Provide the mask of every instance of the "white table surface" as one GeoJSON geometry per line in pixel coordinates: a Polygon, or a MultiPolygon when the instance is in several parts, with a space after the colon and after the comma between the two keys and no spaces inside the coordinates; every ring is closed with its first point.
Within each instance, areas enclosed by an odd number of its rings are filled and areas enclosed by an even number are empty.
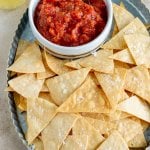
{"type": "MultiPolygon", "coordinates": [[[[6,72],[7,60],[10,46],[11,46],[12,39],[14,35],[21,17],[28,6],[28,0],[23,6],[15,10],[7,11],[0,10],[0,150],[26,150],[25,146],[23,145],[21,141],[18,137],[17,133],[16,133],[11,120],[10,113],[8,109],[7,94],[4,90],[6,86],[6,72]]],[[[143,0],[143,1],[150,10],[150,0],[143,0]]]]}

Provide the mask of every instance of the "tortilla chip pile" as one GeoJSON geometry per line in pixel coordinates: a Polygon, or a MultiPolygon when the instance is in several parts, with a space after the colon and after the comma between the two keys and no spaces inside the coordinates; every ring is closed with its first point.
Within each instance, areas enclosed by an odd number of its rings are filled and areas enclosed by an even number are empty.
{"type": "Polygon", "coordinates": [[[146,130],[150,123],[150,76],[149,72],[150,66],[150,38],[145,26],[138,18],[136,18],[124,8],[114,4],[114,15],[117,29],[110,40],[107,41],[102,47],[102,49],[87,57],[71,61],[59,59],[49,54],[35,43],[30,43],[26,41],[20,41],[17,52],[15,61],[7,70],[12,71],[13,78],[8,82],[9,86],[6,91],[13,91],[16,105],[21,112],[27,112],[27,122],[28,128],[26,137],[29,144],[34,144],[36,150],[97,150],[127,150],[131,148],[145,148],[147,145],[143,132],[146,130]]]}

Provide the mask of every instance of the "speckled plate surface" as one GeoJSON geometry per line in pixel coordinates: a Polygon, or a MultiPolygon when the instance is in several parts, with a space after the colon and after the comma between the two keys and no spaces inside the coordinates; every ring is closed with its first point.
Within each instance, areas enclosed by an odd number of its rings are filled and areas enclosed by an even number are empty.
{"type": "MultiPolygon", "coordinates": [[[[35,39],[30,28],[28,21],[28,9],[23,16],[21,20],[15,35],[10,51],[8,61],[8,66],[10,66],[14,61],[14,59],[16,54],[16,50],[18,45],[18,41],[21,39],[26,39],[24,40],[32,41],[35,39]]],[[[13,94],[10,92],[8,93],[8,97],[9,105],[10,109],[13,123],[20,138],[25,145],[26,145],[27,149],[31,150],[34,149],[33,147],[28,145],[26,139],[25,140],[25,135],[27,127],[26,126],[25,115],[26,115],[25,113],[21,113],[17,110],[15,106],[13,94]]],[[[145,24],[150,24],[150,13],[148,9],[141,3],[141,0],[122,0],[126,8],[127,9],[135,16],[140,18],[145,24]]],[[[150,128],[145,132],[145,136],[148,143],[150,143],[150,128]]],[[[114,2],[118,4],[122,1],[121,0],[111,0],[114,2]]],[[[11,79],[10,72],[8,72],[7,77],[9,81],[11,79]]]]}

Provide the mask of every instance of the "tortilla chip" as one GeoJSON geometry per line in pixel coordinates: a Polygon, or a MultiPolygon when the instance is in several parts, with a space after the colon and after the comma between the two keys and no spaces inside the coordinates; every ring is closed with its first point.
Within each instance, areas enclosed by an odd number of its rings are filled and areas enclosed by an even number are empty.
{"type": "Polygon", "coordinates": [[[120,120],[117,122],[117,128],[116,128],[122,136],[127,143],[129,141],[136,136],[139,132],[140,130],[141,132],[142,128],[140,124],[136,122],[131,119],[127,118],[120,120]]]}
{"type": "Polygon", "coordinates": [[[71,135],[73,136],[68,136],[64,142],[61,148],[59,149],[62,150],[83,150],[87,149],[88,141],[88,136],[86,135],[76,135],[78,136],[71,135]]]}
{"type": "Polygon", "coordinates": [[[99,72],[109,73],[113,73],[114,71],[114,65],[113,60],[108,57],[110,56],[114,53],[113,52],[112,50],[100,50],[95,54],[97,54],[96,56],[92,55],[89,56],[84,58],[80,59],[80,65],[84,67],[91,67],[91,69],[92,69],[99,72]]]}
{"type": "Polygon", "coordinates": [[[128,113],[133,115],[134,116],[143,120],[150,123],[150,108],[148,104],[140,99],[140,98],[136,96],[133,96],[128,99],[122,102],[118,105],[117,109],[128,113]]]}
{"type": "Polygon", "coordinates": [[[40,98],[44,99],[50,102],[55,104],[50,94],[50,93],[41,92],[39,95],[39,99],[40,98]]]}
{"type": "Polygon", "coordinates": [[[40,138],[36,138],[33,142],[34,146],[34,150],[44,150],[44,148],[42,140],[40,138]]]}
{"type": "Polygon", "coordinates": [[[78,116],[73,114],[59,113],[58,113],[45,129],[42,132],[42,138],[44,146],[44,149],[47,150],[55,150],[60,149],[61,146],[63,142],[69,133],[69,132],[74,125],[74,124],[78,118],[78,116]]]}
{"type": "Polygon", "coordinates": [[[4,91],[9,92],[13,92],[14,90],[9,86],[7,87],[6,87],[4,91]]]}
{"type": "Polygon", "coordinates": [[[22,40],[19,40],[18,46],[16,52],[15,60],[20,57],[20,56],[27,48],[31,43],[31,42],[24,40],[20,39],[22,40]]]}
{"type": "Polygon", "coordinates": [[[114,22],[114,26],[112,34],[112,38],[113,37],[119,32],[118,28],[116,24],[116,22],[114,22]]]}
{"type": "Polygon", "coordinates": [[[115,68],[121,68],[130,69],[131,67],[129,64],[115,60],[114,61],[115,68]]]}
{"type": "Polygon", "coordinates": [[[45,72],[37,73],[37,79],[44,79],[52,77],[56,74],[50,70],[47,64],[46,59],[44,53],[44,51],[42,54],[44,66],[45,66],[45,72]]]}
{"type": "Polygon", "coordinates": [[[106,107],[105,101],[101,95],[101,94],[100,90],[90,78],[88,78],[71,96],[59,107],[57,111],[60,112],[94,112],[98,113],[107,112],[110,110],[106,107]]]}
{"type": "Polygon", "coordinates": [[[97,150],[110,150],[108,149],[115,150],[129,150],[127,143],[125,141],[118,131],[113,131],[109,137],[99,146],[97,150]]]}
{"type": "Polygon", "coordinates": [[[121,96],[124,84],[124,82],[126,74],[126,69],[121,68],[117,68],[116,70],[115,68],[115,73],[111,75],[107,74],[103,74],[97,73],[95,71],[95,74],[101,86],[109,101],[111,107],[114,108],[115,108],[117,104],[120,100],[122,96],[121,96]]]}
{"type": "Polygon", "coordinates": [[[37,98],[44,82],[44,80],[37,80],[34,74],[25,74],[8,81],[8,85],[9,83],[10,87],[14,89],[14,91],[15,91],[21,95],[26,98],[37,98]]]}
{"type": "Polygon", "coordinates": [[[138,66],[133,68],[129,70],[128,71],[126,77],[125,84],[125,88],[126,90],[131,92],[141,97],[146,100],[150,103],[150,76],[148,70],[148,69],[143,66],[138,66]]]}
{"type": "Polygon", "coordinates": [[[149,123],[142,120],[140,120],[143,132],[145,132],[149,126],[149,123]]]}
{"type": "Polygon", "coordinates": [[[98,119],[94,119],[89,117],[85,117],[85,118],[97,131],[101,134],[108,134],[108,132],[114,128],[114,124],[110,122],[106,121],[103,121],[98,119]]]}
{"type": "Polygon", "coordinates": [[[80,61],[80,59],[78,59],[65,63],[65,66],[75,69],[81,69],[82,68],[79,63],[80,61]]]}
{"type": "Polygon", "coordinates": [[[64,64],[68,62],[67,60],[59,59],[49,54],[45,51],[44,50],[46,61],[47,63],[49,68],[55,73],[59,75],[61,74],[68,73],[66,72],[72,71],[72,69],[64,65],[64,64]]]}
{"type": "Polygon", "coordinates": [[[147,145],[144,135],[142,130],[140,130],[138,134],[132,139],[128,142],[128,146],[132,148],[137,148],[146,147],[147,145]]]}
{"type": "Polygon", "coordinates": [[[114,16],[117,26],[120,32],[120,30],[121,30],[134,20],[134,16],[128,11],[122,7],[118,5],[117,6],[114,2],[113,4],[113,10],[114,16]]]}
{"type": "Polygon", "coordinates": [[[79,113],[84,117],[87,117],[100,120],[105,121],[106,121],[106,118],[109,118],[107,116],[101,113],[94,113],[82,112],[83,113],[79,113]]]}
{"type": "Polygon", "coordinates": [[[129,50],[131,53],[137,65],[144,65],[149,68],[150,68],[150,37],[148,36],[146,36],[142,34],[133,34],[129,35],[125,35],[124,38],[128,46],[129,50]]]}
{"type": "Polygon", "coordinates": [[[104,140],[104,137],[92,126],[82,117],[78,119],[75,124],[73,128],[72,129],[73,135],[77,136],[82,135],[88,136],[88,141],[89,141],[87,146],[87,150],[91,150],[96,149],[99,144],[104,140]]]}
{"type": "Polygon", "coordinates": [[[40,98],[35,98],[37,99],[28,99],[27,102],[27,126],[28,124],[27,137],[28,142],[30,145],[33,141],[40,133],[49,123],[56,114],[56,112],[57,106],[49,102],[44,99],[40,98]]]}
{"type": "Polygon", "coordinates": [[[47,85],[44,83],[40,92],[49,92],[47,85]]]}
{"type": "Polygon", "coordinates": [[[148,36],[149,34],[146,28],[142,22],[137,18],[135,18],[131,23],[124,28],[117,34],[102,46],[105,49],[115,49],[119,50],[126,49],[127,47],[127,45],[126,44],[123,36],[125,35],[137,33],[140,33],[145,35],[148,36]]]}
{"type": "Polygon", "coordinates": [[[20,97],[19,102],[17,106],[21,112],[27,111],[27,99],[21,96],[18,97],[20,97]]]}
{"type": "Polygon", "coordinates": [[[34,43],[27,47],[27,48],[15,62],[8,68],[7,69],[7,70],[21,73],[33,73],[44,72],[45,70],[42,59],[41,52],[38,46],[34,43]]]}
{"type": "Polygon", "coordinates": [[[116,53],[109,57],[115,60],[121,61],[122,62],[131,64],[135,64],[134,58],[133,60],[131,53],[130,55],[130,53],[128,49],[125,49],[116,53]]]}
{"type": "Polygon", "coordinates": [[[100,85],[94,73],[92,72],[89,73],[89,78],[90,78],[94,81],[96,85],[100,85]]]}
{"type": "Polygon", "coordinates": [[[49,79],[46,81],[48,88],[55,103],[58,105],[62,104],[79,86],[83,83],[87,76],[90,70],[89,68],[82,68],[84,69],[76,70],[72,71],[59,76],[57,76],[53,78],[49,79]]]}

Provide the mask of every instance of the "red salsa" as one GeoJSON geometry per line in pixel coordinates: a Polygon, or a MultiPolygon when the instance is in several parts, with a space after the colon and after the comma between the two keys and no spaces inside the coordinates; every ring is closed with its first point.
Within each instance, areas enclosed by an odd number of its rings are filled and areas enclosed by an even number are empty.
{"type": "Polygon", "coordinates": [[[95,38],[101,33],[105,26],[107,21],[107,11],[106,6],[103,0],[40,0],[40,1],[36,9],[35,14],[34,20],[37,30],[48,40],[59,45],[66,46],[78,46],[86,43],[94,39],[95,38]]]}

